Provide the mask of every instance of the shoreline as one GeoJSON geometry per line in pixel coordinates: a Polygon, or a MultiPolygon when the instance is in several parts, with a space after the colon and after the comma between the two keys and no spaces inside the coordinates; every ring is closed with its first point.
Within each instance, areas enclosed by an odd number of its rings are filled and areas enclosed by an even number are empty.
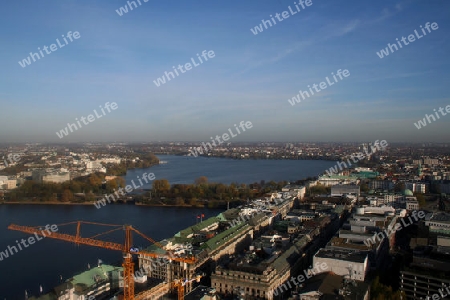
{"type": "Polygon", "coordinates": [[[7,205],[11,204],[16,205],[22,205],[20,204],[27,205],[93,205],[93,203],[74,203],[70,202],[66,203],[58,202],[41,202],[23,201],[19,202],[15,201],[13,202],[0,202],[0,205],[7,205]]]}
{"type": "MultiPolygon", "coordinates": [[[[0,205],[51,205],[58,206],[56,205],[67,206],[75,206],[79,205],[84,206],[90,206],[88,205],[94,206],[94,203],[76,203],[46,202],[32,202],[28,201],[20,202],[15,201],[17,202],[0,202],[0,205]]],[[[177,205],[173,205],[153,204],[149,204],[135,203],[131,204],[127,203],[114,203],[114,205],[125,205],[136,206],[157,207],[161,207],[182,208],[208,208],[204,206],[177,205]]]]}

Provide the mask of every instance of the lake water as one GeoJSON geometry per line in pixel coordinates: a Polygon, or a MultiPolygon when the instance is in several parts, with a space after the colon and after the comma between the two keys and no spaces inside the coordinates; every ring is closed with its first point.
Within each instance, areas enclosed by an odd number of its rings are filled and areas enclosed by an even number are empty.
{"type": "MultiPolygon", "coordinates": [[[[114,224],[131,224],[146,235],[156,240],[160,240],[171,236],[182,229],[195,224],[197,215],[204,213],[206,218],[217,215],[223,210],[217,209],[149,207],[127,205],[110,205],[97,209],[93,206],[14,205],[0,205],[0,252],[5,252],[8,246],[17,246],[16,240],[27,239],[30,235],[15,231],[8,230],[7,226],[12,223],[20,225],[33,226],[52,224],[61,224],[77,220],[114,224]]],[[[46,238],[0,261],[0,300],[24,299],[26,289],[29,296],[39,294],[39,286],[42,285],[45,293],[60,283],[60,276],[66,279],[87,269],[88,265],[95,266],[99,258],[107,264],[120,264],[122,259],[121,253],[104,249],[87,246],[78,246],[67,242],[46,238]]],[[[162,155],[158,158],[168,163],[149,168],[129,171],[125,178],[128,183],[144,173],[153,172],[157,179],[168,179],[170,183],[193,183],[196,178],[206,175],[210,182],[236,183],[250,183],[264,181],[296,180],[320,174],[333,165],[332,161],[280,160],[237,160],[217,158],[192,158],[162,155]]],[[[106,227],[82,226],[82,237],[88,237],[110,230],[106,227]]],[[[74,234],[75,226],[58,226],[58,232],[74,234]]],[[[150,244],[141,238],[135,238],[135,246],[147,246],[150,244]]],[[[123,242],[122,233],[109,237],[112,241],[123,242]]],[[[150,184],[143,187],[149,188],[150,184]]]]}
{"type": "MultiPolygon", "coordinates": [[[[8,230],[7,226],[12,223],[20,225],[33,226],[52,224],[61,224],[77,220],[81,220],[112,224],[130,224],[146,235],[156,240],[160,240],[172,236],[180,230],[196,223],[196,216],[203,212],[206,218],[214,216],[223,211],[219,209],[144,207],[140,207],[132,205],[110,205],[97,210],[94,206],[15,205],[0,205],[0,252],[4,252],[8,246],[17,246],[16,240],[26,239],[32,235],[15,231],[8,230]]],[[[22,250],[0,261],[0,299],[24,299],[26,289],[29,296],[39,294],[39,286],[43,285],[44,293],[60,283],[60,275],[65,279],[85,270],[90,266],[96,266],[99,259],[108,264],[121,264],[122,253],[105,249],[82,245],[78,246],[67,242],[49,238],[45,238],[26,248],[22,246],[22,250]]],[[[82,225],[82,237],[90,237],[96,234],[108,231],[111,227],[95,227],[91,225],[82,225]]],[[[99,239],[123,243],[123,232],[118,232],[118,234],[99,237],[99,239]]],[[[58,232],[74,234],[76,226],[72,225],[58,226],[58,232]]],[[[134,246],[150,246],[149,242],[135,234],[134,239],[134,246]]]]}
{"type": "MultiPolygon", "coordinates": [[[[277,182],[285,180],[290,181],[294,181],[306,178],[312,176],[317,176],[323,173],[330,167],[335,165],[334,161],[311,160],[237,160],[222,158],[188,157],[184,156],[162,155],[158,155],[159,159],[168,163],[155,166],[150,168],[130,170],[125,177],[128,184],[134,179],[135,184],[138,185],[137,176],[150,172],[155,174],[156,179],[166,179],[172,184],[186,183],[187,184],[194,183],[195,179],[201,176],[206,176],[210,182],[218,182],[228,184],[233,182],[249,184],[263,180],[267,182],[272,180],[277,182]]],[[[148,184],[144,184],[144,188],[151,188],[151,182],[148,184]]]]}

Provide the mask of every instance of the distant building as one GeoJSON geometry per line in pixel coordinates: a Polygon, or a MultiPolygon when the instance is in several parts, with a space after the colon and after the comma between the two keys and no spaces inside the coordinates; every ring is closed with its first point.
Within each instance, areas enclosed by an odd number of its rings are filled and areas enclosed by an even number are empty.
{"type": "Polygon", "coordinates": [[[389,205],[396,206],[400,206],[400,203],[404,200],[404,196],[400,194],[388,194],[384,195],[384,204],[389,205]]]}
{"type": "Polygon", "coordinates": [[[439,165],[439,160],[437,159],[428,158],[424,158],[423,160],[423,164],[432,166],[439,165]]]}
{"type": "Polygon", "coordinates": [[[340,184],[355,184],[359,183],[359,181],[358,177],[351,176],[333,175],[322,175],[324,176],[319,176],[317,183],[319,183],[326,186],[332,186],[340,184]]]}
{"type": "Polygon", "coordinates": [[[369,270],[369,261],[367,252],[362,251],[329,249],[320,249],[314,256],[313,261],[313,265],[324,263],[326,263],[328,267],[328,270],[338,275],[343,276],[349,275],[350,279],[361,281],[364,281],[369,270]]]}
{"type": "MultiPolygon", "coordinates": [[[[406,299],[447,299],[449,298],[432,297],[436,294],[440,296],[439,289],[441,289],[445,286],[450,286],[450,279],[438,278],[428,274],[416,271],[400,271],[400,290],[406,294],[406,299]]],[[[445,294],[445,289],[443,289],[443,290],[445,294]]]]}
{"type": "Polygon", "coordinates": [[[419,202],[415,199],[407,199],[406,202],[406,210],[410,211],[414,210],[418,210],[419,208],[419,202]]]}
{"type": "Polygon", "coordinates": [[[359,178],[372,179],[376,178],[380,175],[379,172],[367,171],[361,171],[355,174],[355,175],[359,177],[359,178]]]}
{"type": "Polygon", "coordinates": [[[342,196],[345,194],[350,194],[355,195],[359,197],[360,195],[360,186],[354,185],[333,185],[331,188],[331,196],[342,196]]]}
{"type": "Polygon", "coordinates": [[[286,192],[290,194],[292,196],[297,198],[301,200],[303,199],[306,191],[306,187],[304,186],[292,185],[288,185],[282,188],[282,192],[286,192]]]}
{"type": "Polygon", "coordinates": [[[300,300],[314,300],[329,299],[352,300],[356,299],[361,300],[369,300],[370,285],[366,283],[347,279],[345,276],[336,275],[331,272],[327,272],[314,276],[306,282],[306,286],[302,289],[299,295],[300,300]]]}
{"type": "Polygon", "coordinates": [[[97,161],[99,162],[116,164],[120,164],[121,162],[121,158],[117,157],[113,157],[109,158],[102,158],[97,161]]]}
{"type": "Polygon", "coordinates": [[[406,182],[405,184],[405,188],[411,190],[412,192],[425,193],[428,191],[428,184],[424,183],[412,182],[406,182]]]}
{"type": "Polygon", "coordinates": [[[425,226],[428,226],[430,232],[443,234],[448,235],[450,235],[450,214],[442,212],[440,213],[432,213],[428,214],[425,218],[425,226]]]}
{"type": "Polygon", "coordinates": [[[101,159],[96,161],[87,161],[86,164],[86,172],[89,173],[99,172],[106,173],[106,169],[107,168],[103,167],[101,159]]]}
{"type": "Polygon", "coordinates": [[[394,188],[394,184],[392,181],[388,180],[372,180],[370,181],[369,182],[369,189],[376,190],[393,190],[394,188]]]}
{"type": "Polygon", "coordinates": [[[39,169],[37,170],[33,170],[32,175],[33,182],[34,181],[40,183],[45,183],[49,182],[56,183],[60,183],[71,180],[69,172],[63,172],[55,170],[51,170],[39,169]]]}
{"type": "Polygon", "coordinates": [[[8,190],[13,189],[17,187],[17,179],[10,177],[4,176],[0,176],[0,189],[3,189],[8,190]]]}

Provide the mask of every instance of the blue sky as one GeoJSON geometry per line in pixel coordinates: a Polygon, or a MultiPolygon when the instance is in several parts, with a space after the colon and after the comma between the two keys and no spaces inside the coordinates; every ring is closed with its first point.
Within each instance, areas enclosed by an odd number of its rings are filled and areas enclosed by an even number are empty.
{"type": "Polygon", "coordinates": [[[115,11],[128,2],[120,0],[64,0],[28,1],[18,0],[3,3],[0,31],[2,78],[0,82],[0,142],[154,141],[208,141],[210,136],[221,135],[239,121],[251,121],[254,127],[230,141],[355,141],[384,139],[390,142],[450,141],[450,116],[445,116],[419,130],[413,124],[435,109],[449,105],[450,60],[449,21],[450,2],[446,0],[426,1],[406,1],[312,0],[313,5],[255,36],[250,30],[272,14],[294,8],[294,1],[281,0],[211,1],[149,1],[120,17],[115,11]],[[339,69],[348,69],[352,75],[292,107],[287,101],[309,85],[318,84],[339,69]],[[39,47],[48,46],[69,31],[79,31],[81,38],[23,68],[17,63],[39,47]],[[427,22],[438,22],[439,29],[381,59],[375,54],[390,43],[419,29],[427,22]],[[159,87],[152,82],[178,64],[185,64],[203,50],[214,50],[215,57],[159,87]],[[109,101],[118,103],[118,109],[61,139],[55,133],[109,101]]]}

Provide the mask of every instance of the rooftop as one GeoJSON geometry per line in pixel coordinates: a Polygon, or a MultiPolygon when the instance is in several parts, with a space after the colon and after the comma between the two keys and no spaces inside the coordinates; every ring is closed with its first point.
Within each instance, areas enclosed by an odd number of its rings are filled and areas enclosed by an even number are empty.
{"type": "Polygon", "coordinates": [[[117,267],[103,264],[98,267],[91,268],[90,270],[84,272],[74,276],[72,279],[68,279],[70,280],[74,286],[84,286],[87,288],[94,286],[97,282],[102,281],[108,280],[108,272],[124,270],[122,267],[117,267]]]}
{"type": "Polygon", "coordinates": [[[347,250],[343,250],[325,249],[321,248],[315,255],[315,257],[325,258],[332,259],[336,259],[358,263],[364,263],[368,256],[366,252],[347,250]]]}
{"type": "Polygon", "coordinates": [[[321,293],[322,295],[321,299],[337,299],[341,300],[350,299],[362,299],[362,296],[366,294],[369,288],[369,284],[362,282],[348,281],[342,276],[337,275],[331,272],[319,274],[313,277],[306,282],[306,286],[302,290],[301,294],[304,294],[317,291],[321,293]],[[338,295],[340,290],[346,291],[342,295],[338,295]]]}
{"type": "Polygon", "coordinates": [[[449,214],[442,212],[438,212],[440,213],[435,213],[429,214],[426,216],[426,220],[429,221],[446,222],[450,223],[450,214],[449,214]]]}

